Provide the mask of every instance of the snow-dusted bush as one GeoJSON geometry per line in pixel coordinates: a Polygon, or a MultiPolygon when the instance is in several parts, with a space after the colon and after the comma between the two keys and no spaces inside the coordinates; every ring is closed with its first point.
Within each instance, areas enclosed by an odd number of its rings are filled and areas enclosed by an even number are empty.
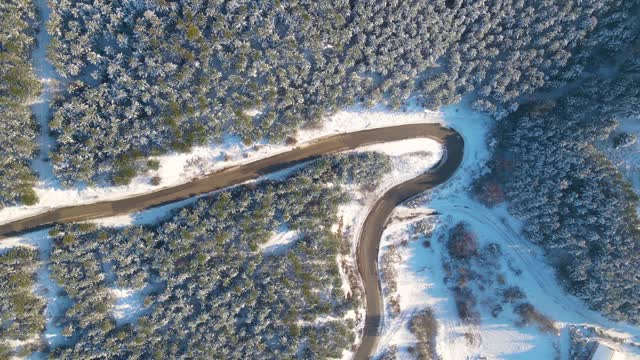
{"type": "Polygon", "coordinates": [[[476,255],[478,250],[478,243],[476,237],[476,235],[466,228],[465,223],[459,223],[450,232],[447,246],[449,253],[453,258],[460,259],[468,259],[476,255]]]}
{"type": "Polygon", "coordinates": [[[522,303],[514,308],[514,313],[520,316],[520,321],[521,325],[530,325],[534,324],[538,326],[541,331],[549,332],[554,334],[558,332],[553,320],[544,315],[537,310],[534,306],[529,303],[522,303]]]}
{"type": "Polygon", "coordinates": [[[409,327],[412,334],[416,337],[417,343],[416,342],[417,358],[420,360],[434,360],[438,359],[436,351],[435,341],[438,331],[438,324],[433,312],[430,308],[425,308],[412,316],[409,323],[409,327]]]}

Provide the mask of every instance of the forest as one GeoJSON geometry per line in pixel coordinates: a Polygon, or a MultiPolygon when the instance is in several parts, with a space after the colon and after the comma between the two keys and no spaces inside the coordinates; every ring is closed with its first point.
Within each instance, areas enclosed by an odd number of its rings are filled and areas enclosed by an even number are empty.
{"type": "MultiPolygon", "coordinates": [[[[490,207],[507,200],[510,212],[524,222],[524,236],[543,247],[569,291],[611,318],[640,324],[640,241],[637,196],[596,144],[623,145],[633,139],[615,133],[616,119],[638,118],[640,109],[640,0],[527,1],[523,0],[436,0],[198,1],[63,0],[51,2],[49,59],[64,79],[64,87],[53,103],[48,129],[39,129],[29,106],[41,91],[30,62],[39,18],[30,0],[8,0],[0,2],[0,207],[38,202],[33,187],[37,178],[29,163],[38,154],[37,131],[51,132],[56,144],[50,156],[54,171],[65,186],[125,184],[152,165],[146,158],[220,141],[224,134],[239,135],[246,144],[261,141],[279,143],[302,127],[320,126],[324,117],[353,104],[384,104],[397,110],[414,103],[431,109],[468,99],[475,110],[487,112],[497,120],[492,136],[495,152],[486,174],[476,181],[475,195],[490,207]]],[[[58,320],[70,345],[48,350],[55,358],[149,358],[163,353],[175,358],[202,357],[206,348],[221,358],[259,358],[332,357],[353,345],[353,324],[343,318],[361,299],[343,296],[336,257],[340,241],[331,230],[338,204],[347,200],[341,185],[365,186],[377,182],[390,165],[384,155],[349,155],[322,158],[284,181],[269,181],[219,192],[173,214],[158,225],[102,230],[86,224],[55,227],[51,271],[74,305],[58,320]],[[144,294],[142,315],[133,322],[123,323],[112,315],[113,289],[135,289],[144,294]],[[284,254],[264,255],[258,249],[281,225],[301,235],[284,254]]],[[[33,288],[34,270],[26,264],[36,261],[37,253],[21,249],[1,255],[2,339],[24,339],[42,330],[43,302],[24,289],[33,288]]],[[[464,263],[479,250],[453,240],[449,255],[464,263]]],[[[463,310],[472,308],[466,289],[459,288],[457,305],[463,310]]],[[[520,313],[533,314],[525,305],[520,313]]],[[[12,350],[1,348],[0,357],[12,350]]]]}
{"type": "Polygon", "coordinates": [[[22,247],[16,247],[0,254],[0,306],[0,358],[7,359],[13,356],[25,356],[41,348],[40,336],[44,329],[45,323],[44,311],[46,303],[44,298],[33,293],[36,277],[35,271],[39,265],[39,253],[37,249],[22,247]],[[7,343],[10,341],[24,342],[17,352],[7,343]]]}
{"type": "Polygon", "coordinates": [[[51,356],[62,359],[93,358],[205,358],[250,359],[333,358],[341,356],[343,350],[350,350],[355,338],[353,321],[344,316],[362,300],[344,295],[337,259],[341,239],[332,227],[337,221],[337,206],[349,199],[343,186],[360,187],[375,186],[383,174],[391,168],[389,157],[376,153],[361,153],[321,158],[283,181],[266,181],[219,192],[178,211],[169,218],[154,226],[130,226],[123,228],[97,228],[91,224],[58,226],[49,232],[55,239],[51,259],[52,278],[59,283],[73,303],[56,322],[64,328],[63,335],[71,341],[68,345],[51,349],[51,356]],[[143,292],[142,311],[137,319],[123,323],[115,319],[112,311],[114,300],[112,289],[132,289],[143,292]],[[259,247],[284,225],[291,231],[300,232],[298,237],[285,252],[263,254],[259,247]]]}
{"type": "Polygon", "coordinates": [[[9,0],[0,2],[0,194],[0,208],[20,204],[32,205],[37,202],[37,196],[33,189],[37,175],[30,169],[30,161],[37,155],[38,147],[37,140],[38,126],[34,116],[27,104],[39,95],[41,86],[34,74],[31,62],[31,53],[35,45],[35,36],[37,17],[34,5],[30,0],[9,0]]]}
{"type": "Polygon", "coordinates": [[[459,101],[463,95],[474,93],[474,107],[501,117],[517,108],[519,99],[542,87],[558,87],[581,76],[586,60],[582,60],[596,44],[607,44],[616,52],[615,44],[624,36],[634,2],[617,0],[568,1],[560,3],[541,1],[482,1],[444,0],[430,1],[368,0],[355,2],[326,0],[314,1],[178,1],[142,2],[125,0],[89,2],[70,0],[54,3],[48,28],[53,37],[49,58],[69,85],[54,105],[55,114],[48,125],[58,141],[52,159],[55,172],[67,186],[81,182],[124,184],[147,167],[142,158],[171,151],[186,152],[193,146],[219,140],[223,133],[238,134],[248,143],[264,139],[277,144],[301,126],[318,126],[323,116],[358,102],[370,105],[382,103],[399,109],[410,100],[431,108],[459,101]]]}
{"type": "Polygon", "coordinates": [[[542,100],[523,106],[495,129],[498,142],[496,154],[490,166],[492,172],[477,182],[477,190],[483,200],[490,205],[502,200],[500,194],[510,201],[510,211],[525,222],[524,233],[530,240],[543,246],[571,293],[583,299],[594,308],[616,319],[640,323],[640,259],[637,255],[640,250],[640,223],[637,212],[638,197],[614,165],[606,158],[597,144],[605,142],[608,146],[617,146],[610,140],[616,126],[616,119],[640,116],[640,44],[636,38],[618,67],[608,73],[591,75],[574,90],[558,99],[542,100]]]}

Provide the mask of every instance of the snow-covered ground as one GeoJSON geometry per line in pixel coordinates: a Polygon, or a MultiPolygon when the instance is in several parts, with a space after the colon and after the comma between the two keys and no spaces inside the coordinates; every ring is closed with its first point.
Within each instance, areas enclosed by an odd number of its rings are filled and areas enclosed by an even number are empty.
{"type": "Polygon", "coordinates": [[[284,252],[292,245],[293,245],[300,235],[299,231],[289,229],[288,226],[282,225],[278,230],[268,241],[264,243],[259,246],[262,251],[264,255],[275,255],[280,254],[284,252]]]}
{"type": "Polygon", "coordinates": [[[490,120],[453,105],[444,109],[443,114],[446,123],[458,130],[465,138],[465,155],[461,167],[451,180],[438,188],[412,211],[401,209],[400,213],[419,214],[389,227],[385,232],[381,246],[381,257],[392,243],[400,244],[413,236],[410,225],[434,212],[438,213],[440,224],[452,225],[461,221],[466,222],[477,235],[480,243],[499,243],[503,252],[501,262],[507,282],[519,286],[527,295],[527,299],[538,311],[554,320],[560,331],[558,335],[541,332],[534,327],[516,327],[512,315],[495,318],[483,311],[480,326],[463,324],[459,321],[452,293],[444,282],[442,259],[446,251],[438,239],[446,235],[447,226],[439,226],[430,239],[431,248],[424,247],[421,240],[397,246],[402,259],[395,267],[401,313],[393,318],[388,312],[385,317],[384,334],[380,342],[379,351],[390,345],[399,346],[401,358],[413,358],[405,350],[416,341],[408,329],[408,322],[414,313],[426,307],[432,308],[439,323],[439,332],[436,340],[438,353],[444,359],[552,359],[569,359],[569,339],[567,327],[571,324],[586,324],[603,331],[610,336],[620,338],[622,342],[608,342],[608,345],[624,353],[626,359],[640,359],[640,349],[632,344],[640,343],[640,329],[629,324],[613,322],[588,309],[584,303],[566,293],[555,280],[554,270],[545,262],[543,251],[520,236],[521,224],[506,211],[506,204],[490,210],[469,197],[471,179],[483,172],[491,150],[485,143],[490,120]]]}
{"type": "Polygon", "coordinates": [[[53,94],[60,80],[59,76],[52,65],[48,60],[46,56],[51,39],[45,25],[49,18],[50,10],[46,0],[36,0],[36,4],[40,18],[40,31],[36,34],[37,45],[32,55],[32,60],[36,75],[42,84],[42,91],[41,95],[31,106],[40,127],[39,143],[40,147],[40,153],[38,158],[33,160],[32,167],[38,174],[41,182],[37,192],[40,194],[42,189],[51,188],[60,188],[59,182],[55,178],[51,164],[48,160],[49,153],[54,144],[54,139],[49,136],[48,124],[50,113],[50,102],[53,98],[53,94]]]}

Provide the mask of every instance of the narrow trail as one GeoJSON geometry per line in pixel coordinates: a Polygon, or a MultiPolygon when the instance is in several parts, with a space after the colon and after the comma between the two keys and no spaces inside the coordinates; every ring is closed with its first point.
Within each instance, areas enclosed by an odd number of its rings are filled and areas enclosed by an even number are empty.
{"type": "Polygon", "coordinates": [[[37,44],[32,55],[32,61],[36,75],[42,84],[42,92],[39,98],[33,103],[31,107],[40,128],[40,132],[38,140],[39,146],[39,157],[32,160],[32,168],[38,173],[39,179],[43,182],[45,186],[59,186],[57,181],[53,173],[53,169],[51,163],[48,159],[49,153],[52,150],[53,140],[49,135],[48,125],[50,114],[50,104],[53,97],[54,88],[60,80],[54,68],[47,58],[47,51],[51,39],[46,27],[46,24],[49,19],[50,10],[48,6],[47,0],[36,0],[36,5],[40,19],[40,27],[36,37],[37,44]]]}
{"type": "MultiPolygon", "coordinates": [[[[577,319],[581,319],[582,323],[599,327],[603,330],[612,330],[631,335],[630,343],[638,344],[640,340],[640,330],[632,325],[612,321],[593,311],[589,310],[577,299],[569,295],[560,287],[552,273],[539,273],[535,271],[527,271],[538,287],[557,307],[562,309],[567,315],[572,314],[577,319]]],[[[495,234],[499,235],[517,258],[528,269],[536,269],[540,267],[539,261],[541,261],[538,247],[519,236],[517,231],[481,207],[473,208],[467,205],[457,204],[452,204],[448,206],[438,206],[438,211],[448,214],[459,214],[478,223],[493,229],[495,234]]],[[[569,319],[556,319],[567,322],[574,322],[569,319]]]]}

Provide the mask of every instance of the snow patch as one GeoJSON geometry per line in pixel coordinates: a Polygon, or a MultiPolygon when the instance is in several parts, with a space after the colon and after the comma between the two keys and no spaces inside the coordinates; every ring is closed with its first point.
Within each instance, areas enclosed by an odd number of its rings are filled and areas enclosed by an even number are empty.
{"type": "Polygon", "coordinates": [[[112,313],[118,325],[121,325],[126,323],[130,323],[136,320],[144,310],[144,306],[143,304],[145,293],[145,289],[135,289],[113,288],[108,290],[114,298],[114,302],[112,306],[112,313]]]}
{"type": "Polygon", "coordinates": [[[300,236],[300,232],[296,230],[290,230],[289,227],[283,224],[278,230],[268,241],[264,243],[259,245],[260,248],[265,255],[276,255],[281,254],[291,247],[300,236]]]}
{"type": "Polygon", "coordinates": [[[433,140],[424,138],[416,138],[414,139],[409,139],[376,144],[364,146],[357,149],[357,151],[362,152],[372,151],[379,152],[392,156],[406,155],[407,154],[421,152],[421,151],[429,153],[437,153],[441,151],[441,145],[437,142],[433,140]]]}

